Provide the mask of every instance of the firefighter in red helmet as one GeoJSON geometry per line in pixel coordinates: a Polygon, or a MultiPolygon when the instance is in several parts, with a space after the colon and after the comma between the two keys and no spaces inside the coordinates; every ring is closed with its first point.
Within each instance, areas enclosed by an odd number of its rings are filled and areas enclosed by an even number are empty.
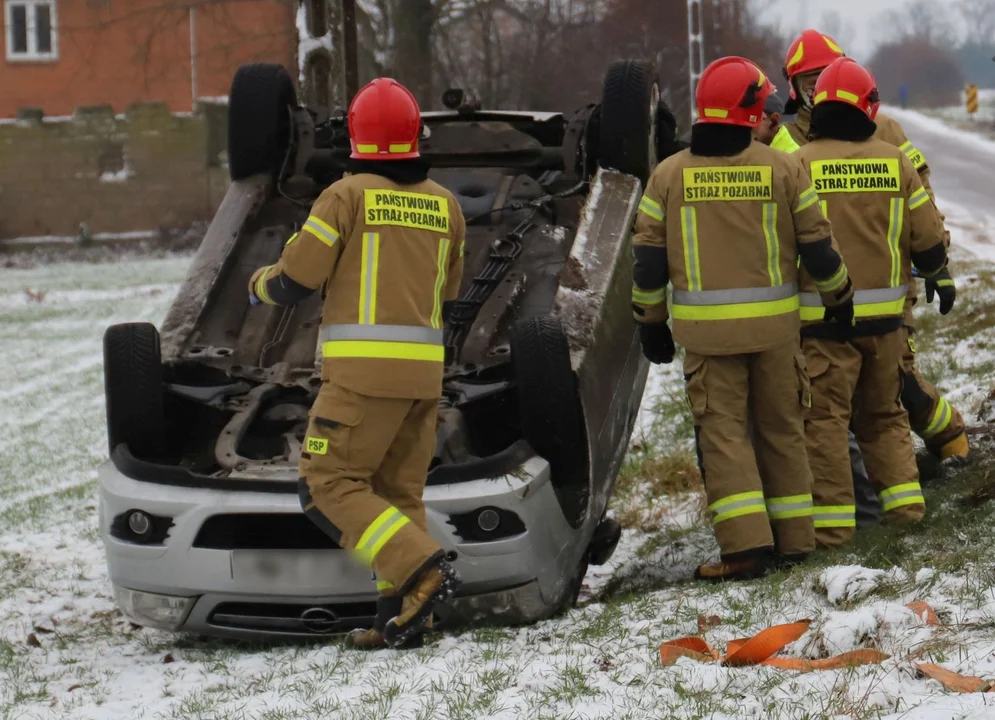
{"type": "MultiPolygon", "coordinates": [[[[909,414],[912,430],[923,439],[930,452],[943,461],[960,464],[968,460],[969,450],[964,421],[959,411],[942,396],[937,389],[921,376],[915,364],[914,320],[912,310],[918,298],[915,282],[910,282],[908,298],[904,310],[904,329],[905,337],[903,364],[905,377],[902,401],[909,414]]],[[[810,28],[797,37],[788,50],[783,71],[791,86],[791,98],[787,112],[797,111],[796,120],[786,125],[796,142],[803,146],[809,142],[815,84],[823,70],[846,54],[832,37],[810,28]]],[[[874,120],[876,124],[875,137],[899,148],[914,165],[931,200],[935,203],[935,197],[929,181],[930,171],[924,155],[910,142],[899,122],[879,111],[874,120]]],[[[942,295],[940,289],[952,286],[952,280],[945,270],[937,277],[929,279],[925,282],[927,301],[931,303],[934,295],[942,295]]],[[[949,246],[950,234],[944,231],[944,243],[949,246]]]]}
{"type": "Polygon", "coordinates": [[[727,57],[712,63],[703,73],[695,95],[699,118],[693,128],[690,148],[667,158],[654,170],[640,203],[635,226],[633,307],[646,357],[655,364],[672,362],[677,342],[685,347],[684,375],[694,423],[698,456],[721,557],[718,563],[699,566],[696,577],[708,580],[744,579],[761,575],[779,564],[796,562],[814,549],[812,480],[805,449],[803,407],[808,404],[808,380],[799,343],[798,262],[815,278],[826,313],[845,335],[852,324],[852,293],[848,274],[810,181],[797,157],[751,140],[773,86],[757,65],[743,58],[727,57]],[[669,329],[666,285],[673,284],[673,332],[669,329]]]}
{"type": "MultiPolygon", "coordinates": [[[[811,379],[813,404],[806,420],[807,445],[814,482],[816,540],[823,546],[837,546],[852,538],[856,524],[854,494],[846,448],[849,419],[887,521],[919,521],[926,511],[906,413],[901,403],[904,307],[913,264],[928,279],[945,271],[947,261],[942,222],[913,164],[899,148],[874,137],[880,96],[873,75],[850,58],[839,58],[823,71],[814,88],[810,142],[796,153],[806,166],[849,266],[854,288],[855,329],[850,342],[840,342],[822,320],[818,284],[801,272],[802,342],[811,379]]],[[[946,314],[954,304],[953,284],[941,287],[941,313],[946,314]]]]}
{"type": "Polygon", "coordinates": [[[465,221],[454,195],[427,177],[428,165],[419,159],[420,110],[411,92],[390,78],[379,78],[360,90],[349,107],[348,122],[352,147],[349,174],[322,192],[300,229],[290,237],[277,264],[257,269],[249,283],[250,302],[291,306],[320,287],[325,289],[321,326],[322,384],[312,408],[299,466],[299,491],[304,511],[323,531],[373,569],[380,595],[375,627],[352,635],[352,645],[367,648],[410,645],[430,621],[434,607],[451,597],[461,581],[428,532],[422,495],[435,445],[436,419],[444,366],[443,323],[450,301],[456,300],[462,275],[465,221]]]}

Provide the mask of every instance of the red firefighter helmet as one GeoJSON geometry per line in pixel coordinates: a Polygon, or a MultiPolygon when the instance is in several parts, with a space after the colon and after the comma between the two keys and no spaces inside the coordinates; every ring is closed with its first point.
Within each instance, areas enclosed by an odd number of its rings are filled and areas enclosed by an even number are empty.
{"type": "Polygon", "coordinates": [[[418,142],[420,131],[420,110],[414,96],[401,84],[390,78],[377,78],[360,90],[351,102],[348,113],[348,127],[352,149],[351,158],[369,160],[399,160],[419,157],[418,142]]]}
{"type": "Polygon", "coordinates": [[[832,37],[813,29],[807,29],[791,45],[786,56],[783,72],[786,79],[791,80],[798,76],[822,70],[839,58],[844,57],[845,53],[832,37]]]}
{"type": "Polygon", "coordinates": [[[703,72],[696,90],[697,122],[743,126],[752,128],[758,126],[762,119],[764,102],[774,90],[772,83],[758,66],[746,58],[731,56],[714,61],[703,72]]]}
{"type": "Polygon", "coordinates": [[[815,87],[813,99],[814,106],[827,102],[841,102],[857,108],[874,121],[881,103],[875,78],[870,72],[851,58],[842,57],[833,62],[821,73],[815,87]]]}

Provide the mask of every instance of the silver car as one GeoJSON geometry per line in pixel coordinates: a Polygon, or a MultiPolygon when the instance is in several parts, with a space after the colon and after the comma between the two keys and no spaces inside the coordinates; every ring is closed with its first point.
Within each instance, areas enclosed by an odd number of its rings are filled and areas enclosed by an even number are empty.
{"type": "MultiPolygon", "coordinates": [[[[434,179],[456,194],[467,220],[465,268],[460,297],[446,330],[447,359],[436,449],[425,491],[429,529],[464,578],[460,595],[440,613],[444,625],[489,620],[522,624],[555,615],[575,603],[588,565],[608,561],[621,530],[605,511],[640,406],[647,370],[631,315],[631,229],[643,182],[658,159],[678,149],[671,114],[660,100],[653,72],[641,62],[619,61],[607,73],[603,99],[573,114],[483,111],[460,90],[445,93],[446,111],[424,114],[421,147],[434,179]]],[[[286,238],[300,228],[316,195],[344,172],[349,144],[344,116],[299,107],[287,72],[277,65],[249,65],[237,72],[230,94],[229,161],[232,182],[160,329],[143,322],[111,326],[104,337],[106,404],[110,459],[100,467],[100,526],[117,603],[132,622],[151,627],[229,637],[312,637],[371,626],[377,593],[369,570],[359,566],[303,514],[297,495],[297,464],[310,406],[320,384],[319,294],[290,309],[247,304],[247,278],[256,267],[276,261],[286,238]]]]}

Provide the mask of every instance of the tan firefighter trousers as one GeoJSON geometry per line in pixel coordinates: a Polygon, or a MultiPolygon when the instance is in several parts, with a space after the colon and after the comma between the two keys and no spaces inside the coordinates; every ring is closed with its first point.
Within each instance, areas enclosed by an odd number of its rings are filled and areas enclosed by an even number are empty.
{"type": "Polygon", "coordinates": [[[909,414],[909,420],[912,430],[923,439],[930,451],[937,455],[941,454],[942,447],[965,432],[964,420],[958,410],[943,397],[936,388],[919,374],[915,364],[916,345],[912,329],[906,326],[901,331],[903,338],[903,367],[906,373],[903,390],[902,401],[909,414]]]}
{"type": "Polygon", "coordinates": [[[855,503],[848,447],[848,429],[853,401],[853,430],[870,479],[878,494],[886,521],[916,521],[925,515],[925,503],[920,487],[907,413],[900,401],[902,391],[904,331],[897,330],[882,336],[855,338],[849,342],[804,338],[803,347],[811,380],[812,404],[805,423],[809,461],[814,478],[814,513],[816,540],[821,546],[836,547],[851,539],[855,531],[855,503]]]}
{"type": "Polygon", "coordinates": [[[812,481],[805,450],[803,407],[808,401],[808,383],[802,352],[795,341],[758,353],[720,356],[686,353],[684,367],[688,399],[694,419],[699,460],[717,539],[723,559],[730,560],[740,553],[772,547],[780,554],[790,556],[805,554],[815,549],[812,516],[812,481]]]}
{"type": "Polygon", "coordinates": [[[428,536],[423,493],[435,445],[438,401],[369,397],[325,381],[312,408],[299,468],[302,505],[311,519],[343,548],[353,551],[358,560],[373,568],[381,594],[404,593],[423,568],[441,552],[439,546],[428,536]]]}

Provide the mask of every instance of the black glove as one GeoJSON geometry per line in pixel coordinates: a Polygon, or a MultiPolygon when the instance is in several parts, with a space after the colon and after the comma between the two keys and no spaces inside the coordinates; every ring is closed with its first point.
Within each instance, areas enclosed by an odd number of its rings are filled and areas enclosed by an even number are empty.
{"type": "Polygon", "coordinates": [[[948,268],[945,268],[936,275],[925,280],[926,296],[927,304],[932,303],[934,294],[939,295],[939,311],[941,315],[947,315],[951,310],[955,302],[956,296],[956,288],[948,268]]]}
{"type": "Polygon", "coordinates": [[[652,324],[639,324],[640,339],[644,356],[653,364],[668,364],[673,361],[676,350],[670,327],[665,322],[652,324]]]}
{"type": "Polygon", "coordinates": [[[823,321],[828,322],[831,320],[835,321],[837,339],[840,341],[846,341],[852,338],[854,334],[855,325],[854,316],[854,304],[852,296],[848,300],[836,306],[825,308],[823,321]]]}

